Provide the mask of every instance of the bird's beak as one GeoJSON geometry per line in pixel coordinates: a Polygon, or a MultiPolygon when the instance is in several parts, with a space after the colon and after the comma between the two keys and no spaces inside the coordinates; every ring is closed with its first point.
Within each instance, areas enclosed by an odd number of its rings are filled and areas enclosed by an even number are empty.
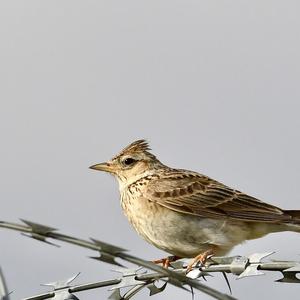
{"type": "Polygon", "coordinates": [[[112,165],[106,162],[102,163],[101,163],[90,166],[89,168],[95,170],[107,172],[112,173],[113,171],[112,165]]]}

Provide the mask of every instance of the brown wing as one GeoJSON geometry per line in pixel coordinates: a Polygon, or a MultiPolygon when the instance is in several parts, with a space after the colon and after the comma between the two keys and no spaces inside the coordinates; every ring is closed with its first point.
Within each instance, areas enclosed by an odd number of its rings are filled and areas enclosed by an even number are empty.
{"type": "Polygon", "coordinates": [[[200,174],[182,170],[172,170],[158,179],[151,180],[143,191],[143,196],[148,199],[168,208],[183,213],[190,214],[199,216],[216,218],[225,217],[247,221],[275,222],[282,222],[290,220],[291,216],[287,215],[279,208],[263,202],[255,198],[228,187],[220,183],[200,174]]]}

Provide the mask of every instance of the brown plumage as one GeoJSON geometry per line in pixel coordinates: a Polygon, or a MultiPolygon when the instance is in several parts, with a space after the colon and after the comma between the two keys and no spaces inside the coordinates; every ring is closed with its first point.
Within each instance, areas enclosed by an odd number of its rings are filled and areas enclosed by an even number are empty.
{"type": "MultiPolygon", "coordinates": [[[[149,242],[161,249],[180,257],[193,257],[200,253],[223,255],[236,245],[246,240],[260,237],[272,232],[287,231],[300,231],[300,210],[283,210],[225,185],[204,175],[191,171],[171,168],[161,163],[150,151],[148,143],[144,140],[138,140],[125,148],[116,156],[108,162],[92,166],[91,168],[112,173],[118,179],[121,198],[121,203],[125,213],[133,227],[149,242]]],[[[196,258],[201,261],[205,255],[201,255],[196,258]]]]}
{"type": "Polygon", "coordinates": [[[171,169],[170,171],[166,171],[163,178],[153,179],[148,185],[144,192],[144,196],[148,199],[168,208],[183,213],[190,214],[202,217],[223,218],[229,218],[252,222],[259,221],[274,223],[287,223],[300,224],[300,211],[285,211],[275,206],[266,203],[246,194],[228,187],[208,177],[192,172],[181,170],[171,169]]]}
{"type": "Polygon", "coordinates": [[[153,158],[157,158],[154,155],[149,152],[151,149],[149,146],[149,145],[146,140],[140,139],[142,140],[138,140],[130,144],[120,151],[112,160],[116,160],[121,157],[128,154],[133,153],[140,153],[142,152],[147,153],[148,156],[153,158]]]}

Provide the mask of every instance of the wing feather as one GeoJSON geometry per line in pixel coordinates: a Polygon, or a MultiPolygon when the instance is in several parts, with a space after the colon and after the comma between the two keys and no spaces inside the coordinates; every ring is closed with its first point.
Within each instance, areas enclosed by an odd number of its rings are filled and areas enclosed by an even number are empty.
{"type": "Polygon", "coordinates": [[[274,223],[288,221],[291,217],[287,215],[279,208],[261,201],[253,197],[228,187],[223,184],[197,173],[181,170],[172,170],[158,178],[150,181],[147,186],[143,191],[143,196],[149,200],[179,212],[204,217],[221,218],[225,217],[247,221],[273,222],[274,223]]]}

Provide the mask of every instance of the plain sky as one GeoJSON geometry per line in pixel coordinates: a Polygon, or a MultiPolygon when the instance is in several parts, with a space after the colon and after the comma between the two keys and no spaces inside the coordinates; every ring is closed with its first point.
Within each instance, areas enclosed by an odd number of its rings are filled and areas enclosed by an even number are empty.
{"type": "MultiPolygon", "coordinates": [[[[22,218],[59,228],[64,233],[84,238],[92,237],[130,249],[131,254],[150,260],[166,255],[138,237],[121,212],[117,185],[111,176],[90,170],[88,166],[110,158],[129,143],[138,138],[146,138],[161,161],[172,166],[198,171],[268,202],[289,209],[299,209],[300,147],[300,2],[295,0],[209,1],[194,0],[110,1],[0,1],[0,140],[0,194],[1,212],[0,219],[15,222],[22,218]]],[[[21,236],[16,232],[0,230],[0,262],[14,300],[35,295],[47,290],[39,284],[70,277],[78,272],[82,272],[76,283],[114,278],[113,266],[88,259],[94,252],[63,244],[59,249],[21,236]]],[[[230,275],[234,296],[240,299],[295,299],[299,292],[299,285],[274,283],[281,275],[268,273],[266,276],[235,281],[230,275]]],[[[256,252],[276,251],[275,259],[299,259],[300,236],[295,233],[279,233],[235,247],[231,254],[247,255],[256,252]]],[[[168,287],[166,291],[152,299],[191,299],[189,294],[174,287],[168,287]]],[[[105,299],[109,294],[104,288],[76,295],[83,299],[105,299]]],[[[222,291],[228,292],[221,274],[209,279],[208,284],[222,291]]],[[[211,299],[197,292],[196,299],[211,299]]],[[[145,299],[146,294],[144,290],[136,299],[145,299]]]]}

